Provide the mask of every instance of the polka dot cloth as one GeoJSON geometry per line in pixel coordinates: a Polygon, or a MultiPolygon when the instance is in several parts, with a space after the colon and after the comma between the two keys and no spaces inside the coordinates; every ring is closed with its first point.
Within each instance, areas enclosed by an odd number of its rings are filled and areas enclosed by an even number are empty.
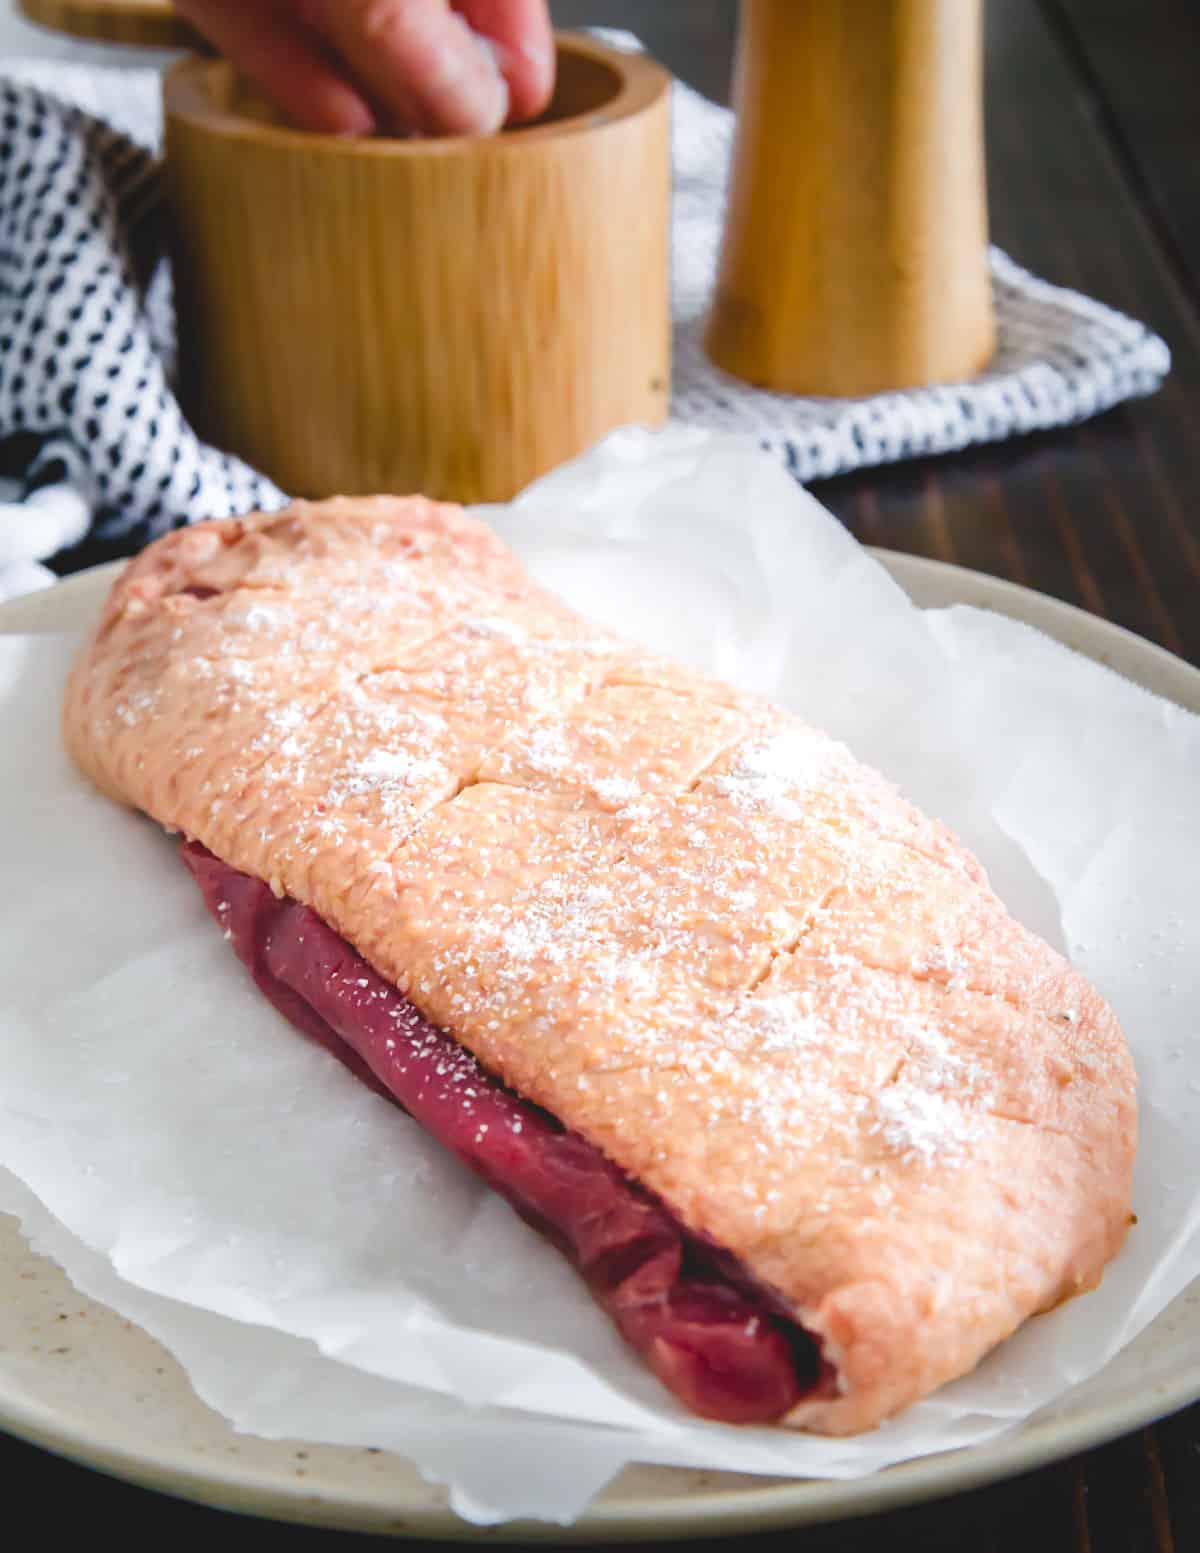
{"type": "Polygon", "coordinates": [[[94,535],[101,540],[119,538],[131,551],[169,528],[200,517],[224,516],[283,501],[279,490],[244,463],[203,445],[188,427],[168,382],[171,325],[162,254],[160,166],[150,151],[101,120],[29,84],[0,79],[0,439],[36,432],[39,449],[26,475],[29,489],[63,477],[89,491],[94,505],[94,535]]]}
{"type": "MultiPolygon", "coordinates": [[[[44,480],[47,466],[89,483],[95,501],[97,535],[133,549],[174,524],[281,503],[283,494],[244,463],[200,443],[185,422],[169,386],[173,339],[168,276],[162,258],[159,172],[153,153],[162,133],[156,72],[83,69],[55,63],[6,63],[0,81],[0,442],[22,431],[47,439],[28,476],[44,480]]],[[[796,398],[749,388],[708,363],[699,339],[716,263],[733,116],[680,84],[674,99],[674,417],[694,425],[754,435],[803,482],[919,454],[937,453],[1081,420],[1128,398],[1154,392],[1171,365],[1167,346],[1143,325],[1099,303],[1034,278],[997,249],[991,255],[1000,340],[991,368],[970,382],[854,400],[796,398]]]]}

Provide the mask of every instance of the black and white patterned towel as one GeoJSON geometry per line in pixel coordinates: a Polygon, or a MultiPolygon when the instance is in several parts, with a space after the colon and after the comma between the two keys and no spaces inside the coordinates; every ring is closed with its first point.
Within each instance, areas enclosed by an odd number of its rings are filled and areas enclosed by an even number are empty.
{"type": "MultiPolygon", "coordinates": [[[[86,542],[87,557],[131,552],[174,525],[282,503],[284,494],[244,462],[201,443],[184,420],[170,386],[173,345],[169,276],[162,261],[159,79],[156,71],[99,69],[23,60],[0,65],[0,598],[54,580],[42,563],[86,542]]],[[[674,417],[694,425],[756,435],[802,482],[918,454],[938,453],[1086,418],[1126,398],[1153,392],[1170,367],[1168,347],[1141,324],[1084,296],[1044,283],[992,250],[1000,348],[990,368],[972,382],[853,400],[798,398],[752,389],[711,366],[700,347],[701,323],[716,263],[733,116],[680,84],[674,99],[674,417]]]]}

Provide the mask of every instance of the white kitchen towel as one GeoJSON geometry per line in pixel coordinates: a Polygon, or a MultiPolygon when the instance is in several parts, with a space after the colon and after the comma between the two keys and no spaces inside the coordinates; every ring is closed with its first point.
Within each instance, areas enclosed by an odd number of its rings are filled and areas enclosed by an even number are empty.
{"type": "MultiPolygon", "coordinates": [[[[64,481],[85,492],[93,511],[92,538],[132,551],[173,525],[282,502],[282,492],[242,462],[200,443],[184,420],[170,387],[173,339],[169,281],[161,244],[161,182],[155,154],[161,135],[158,73],[17,60],[0,68],[0,474],[18,474],[26,490],[64,481]]],[[[914,455],[931,454],[1080,420],[1125,399],[1154,391],[1170,367],[1168,347],[1143,325],[1093,300],[1037,279],[996,249],[991,255],[1001,343],[990,369],[969,382],[853,400],[799,398],[752,389],[713,367],[704,356],[699,337],[717,256],[734,116],[680,84],[674,93],[674,418],[685,423],[755,435],[803,482],[914,455]]],[[[79,538],[66,526],[57,545],[44,519],[19,560],[26,565],[79,538]]],[[[19,503],[0,504],[0,530],[22,531],[19,503]]]]}

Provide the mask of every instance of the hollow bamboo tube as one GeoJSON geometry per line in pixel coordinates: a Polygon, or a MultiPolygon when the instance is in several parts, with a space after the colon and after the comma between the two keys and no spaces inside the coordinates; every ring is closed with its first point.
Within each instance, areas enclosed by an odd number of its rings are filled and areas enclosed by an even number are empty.
{"type": "Polygon", "coordinates": [[[993,354],[995,338],[988,264],[982,109],[982,0],[743,0],[734,98],[740,116],[717,290],[707,325],[706,348],[717,365],[754,384],[796,394],[852,396],[968,377],[982,368],[993,354]]]}
{"type": "Polygon", "coordinates": [[[544,121],[487,139],[341,140],[284,129],[222,61],[184,60],[165,82],[166,138],[176,278],[181,398],[201,434],[245,457],[294,494],[411,489],[458,500],[502,500],[621,423],[660,423],[667,410],[670,365],[668,77],[648,60],[563,34],[555,99],[544,121]]]}

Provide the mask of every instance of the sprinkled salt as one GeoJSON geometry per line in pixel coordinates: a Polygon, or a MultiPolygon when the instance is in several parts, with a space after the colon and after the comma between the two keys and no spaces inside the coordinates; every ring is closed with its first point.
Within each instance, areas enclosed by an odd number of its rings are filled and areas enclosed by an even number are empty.
{"type": "Polygon", "coordinates": [[[561,774],[571,764],[562,726],[542,726],[537,727],[530,733],[525,750],[526,759],[533,768],[554,775],[561,774]]]}
{"type": "Polygon", "coordinates": [[[399,803],[411,801],[411,791],[447,779],[449,774],[442,762],[430,756],[417,756],[403,750],[375,750],[371,751],[344,773],[341,782],[332,787],[329,795],[332,803],[341,804],[351,797],[374,793],[381,797],[384,814],[394,815],[399,803]]]}
{"type": "Polygon", "coordinates": [[[884,1143],[907,1160],[928,1164],[957,1162],[976,1131],[959,1103],[945,1095],[905,1081],[884,1088],[873,1100],[878,1119],[869,1130],[882,1136],[884,1143]]]}
{"type": "Polygon", "coordinates": [[[641,794],[639,787],[635,782],[617,777],[597,778],[592,784],[592,790],[601,800],[607,803],[620,804],[637,799],[641,794]]]}
{"type": "Polygon", "coordinates": [[[898,1021],[898,1033],[913,1046],[921,1080],[929,1090],[936,1091],[961,1085],[974,1074],[943,1032],[916,1016],[909,1016],[898,1021]]]}
{"type": "Polygon", "coordinates": [[[784,993],[753,998],[743,1005],[742,1014],[758,1036],[760,1049],[764,1051],[785,1051],[811,1044],[820,1039],[823,1032],[814,1018],[801,1010],[795,998],[784,993]]]}
{"type": "Polygon", "coordinates": [[[159,700],[159,692],[155,690],[139,690],[117,704],[114,710],[117,718],[127,727],[133,727],[156,710],[159,700]]]}
{"type": "Polygon", "coordinates": [[[743,746],[728,771],[714,779],[716,788],[741,808],[770,811],[786,818],[800,818],[804,811],[797,798],[829,778],[839,763],[840,747],[813,730],[797,727],[785,729],[769,738],[743,746]]]}
{"type": "Polygon", "coordinates": [[[289,732],[300,727],[304,720],[304,716],[300,707],[294,703],[287,703],[280,706],[270,708],[266,714],[266,720],[273,729],[282,732],[289,732]]]}
{"type": "Polygon", "coordinates": [[[285,622],[292,617],[291,609],[255,602],[251,603],[237,616],[230,617],[234,622],[239,623],[252,631],[263,631],[268,630],[285,622]]]}
{"type": "Polygon", "coordinates": [[[517,623],[498,617],[467,619],[460,624],[459,629],[469,635],[482,638],[504,640],[514,645],[528,640],[528,633],[517,623]]]}

